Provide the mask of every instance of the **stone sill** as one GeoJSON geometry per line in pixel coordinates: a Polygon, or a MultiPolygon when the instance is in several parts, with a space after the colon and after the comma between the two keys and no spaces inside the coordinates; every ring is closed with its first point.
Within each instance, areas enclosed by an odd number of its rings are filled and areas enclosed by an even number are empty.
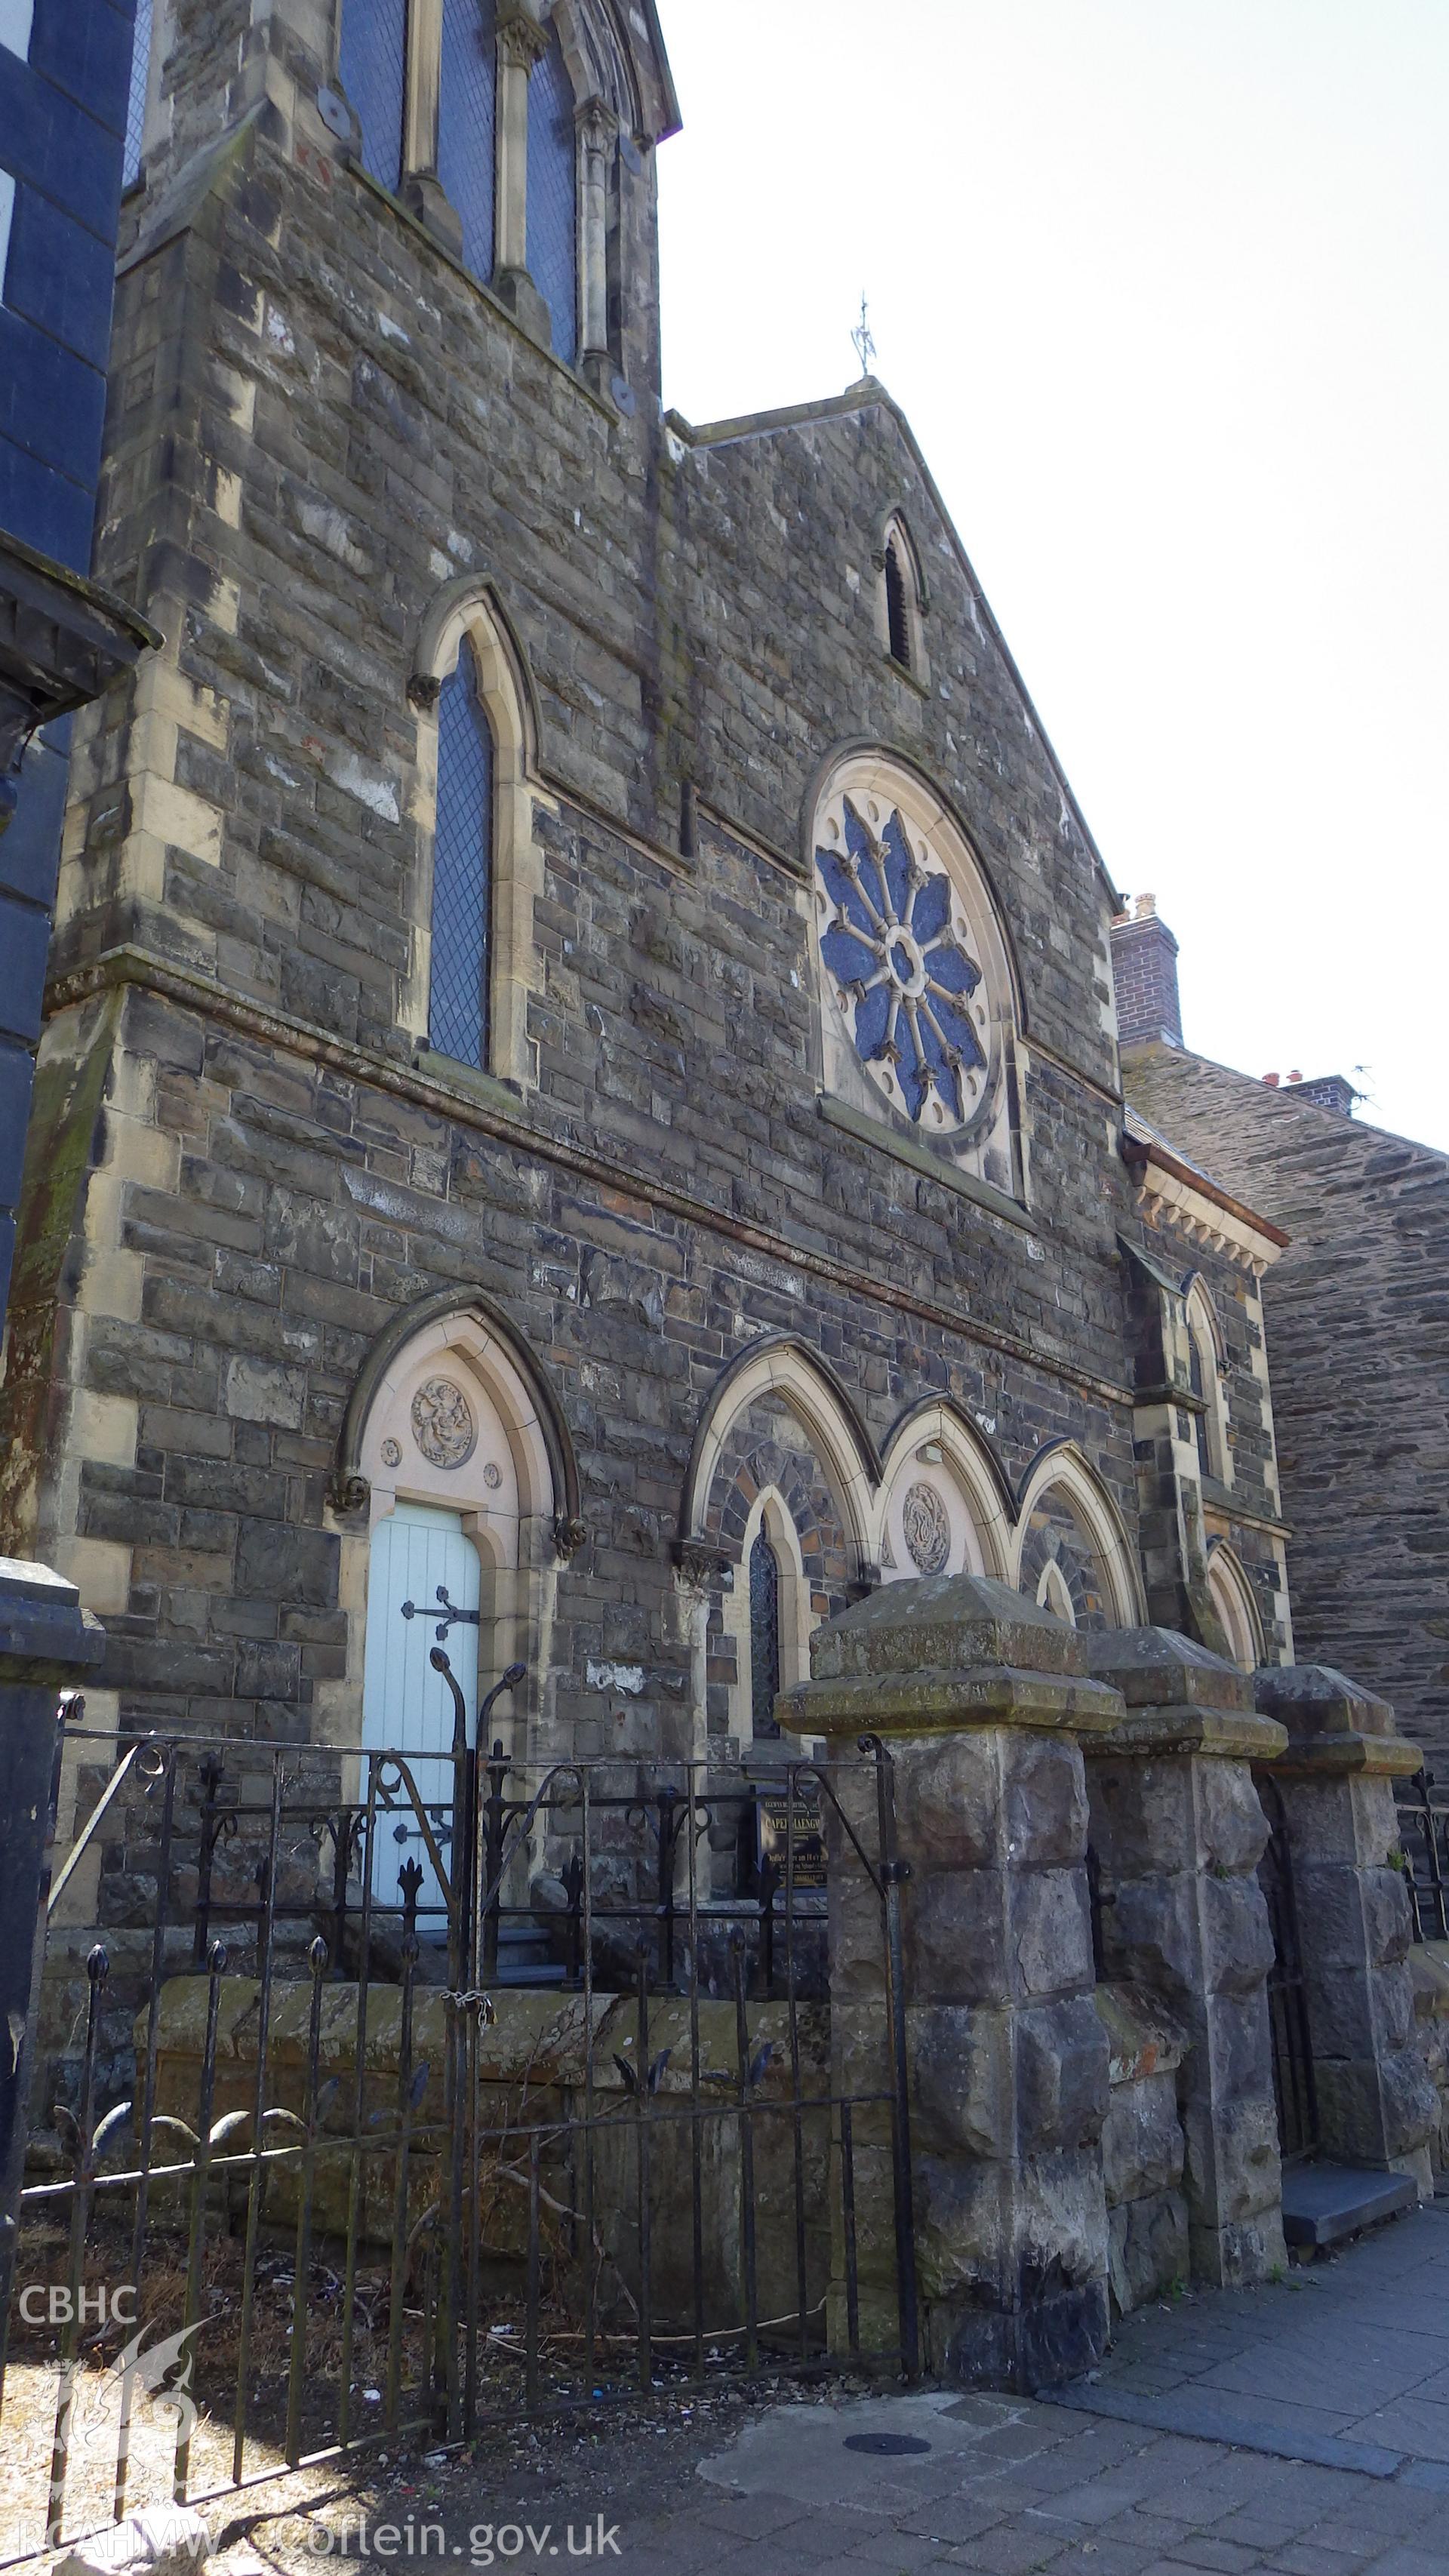
{"type": "Polygon", "coordinates": [[[876,1123],[869,1117],[822,1093],[816,1096],[820,1118],[858,1140],[881,1151],[1029,1235],[1039,1238],[1040,1228],[1020,1204],[990,1184],[941,1161],[928,1150],[876,1123]]]}
{"type": "Polygon", "coordinates": [[[511,310],[476,275],[453,256],[411,209],[356,162],[344,163],[357,183],[391,212],[450,272],[474,292],[490,313],[502,321],[531,350],[559,373],[611,428],[624,417],[618,408],[595,393],[580,373],[534,337],[511,310]]]}
{"type": "Polygon", "coordinates": [[[930,685],[906,664],[902,663],[893,653],[886,652],[884,659],[888,669],[894,677],[909,687],[926,703],[933,703],[933,693],[930,685]]]}
{"type": "Polygon", "coordinates": [[[520,1087],[460,1060],[430,1049],[419,1049],[413,1058],[414,1069],[428,1080],[517,1117],[524,1104],[520,1087]]]}

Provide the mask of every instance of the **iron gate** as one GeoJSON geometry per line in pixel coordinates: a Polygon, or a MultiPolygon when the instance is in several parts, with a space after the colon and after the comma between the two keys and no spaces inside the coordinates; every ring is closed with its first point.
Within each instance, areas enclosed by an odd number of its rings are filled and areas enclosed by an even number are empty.
{"type": "Polygon", "coordinates": [[[84,1865],[96,1867],[98,1941],[74,1961],[77,2019],[45,2170],[27,2182],[0,2387],[0,2455],[13,2470],[8,2561],[164,2497],[191,2503],[382,2440],[466,2441],[481,2426],[754,2371],[917,2367],[891,1763],[873,1738],[849,1762],[785,1764],[762,1784],[700,1763],[609,1760],[515,1771],[455,1696],[451,1796],[421,1798],[408,1752],[149,1739],[129,1744],[68,1726],[70,1760],[95,1764],[91,1818],[51,1896],[50,2017],[68,1969],[55,1912],[84,1865]],[[851,1920],[859,1995],[847,2046],[830,2022],[826,1906],[851,1920]],[[389,1846],[398,1852],[395,1901],[379,1896],[389,1846]]]}
{"type": "Polygon", "coordinates": [[[1435,1774],[1424,1767],[1411,1778],[1395,1782],[1397,1820],[1401,1839],[1401,1855],[1413,1922],[1413,1937],[1416,1943],[1449,1939],[1449,1804],[1438,1787],[1435,1774]]]}
{"type": "Polygon", "coordinates": [[[1257,1873],[1266,1900],[1274,1946],[1274,1961],[1267,1980],[1275,2091],[1281,2151],[1285,2162],[1304,2160],[1317,2150],[1320,2140],[1311,2037],[1287,1817],[1280,1785],[1269,1773],[1254,1774],[1270,1835],[1257,1873]]]}

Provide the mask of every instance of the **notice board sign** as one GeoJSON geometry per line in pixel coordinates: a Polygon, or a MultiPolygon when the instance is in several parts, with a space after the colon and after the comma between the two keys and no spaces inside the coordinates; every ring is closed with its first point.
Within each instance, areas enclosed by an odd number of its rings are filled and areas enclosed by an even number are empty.
{"type": "Polygon", "coordinates": [[[823,1823],[818,1797],[797,1794],[793,1800],[783,1791],[761,1791],[756,1798],[757,1840],[757,1865],[762,1866],[768,1857],[779,1874],[779,1884],[783,1889],[789,1873],[794,1889],[824,1889],[827,1883],[827,1865],[823,1823]]]}

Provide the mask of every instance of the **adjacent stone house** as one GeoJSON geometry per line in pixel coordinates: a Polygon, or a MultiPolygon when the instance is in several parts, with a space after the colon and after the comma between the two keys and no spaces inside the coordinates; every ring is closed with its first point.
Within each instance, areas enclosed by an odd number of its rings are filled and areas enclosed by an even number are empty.
{"type": "Polygon", "coordinates": [[[823,1616],[885,1579],[947,1568],[999,1575],[1085,1628],[1166,1619],[1248,1663],[1292,1654],[1260,1287],[1283,1234],[1138,1123],[1123,1131],[1105,869],[905,419],[873,378],[816,405],[699,428],[661,410],[654,159],[679,117],[650,0],[423,0],[409,12],[366,0],[156,0],[141,181],[126,205],[97,564],[166,638],[134,682],[79,725],[5,1382],[4,1539],[70,1572],[110,1641],[93,1722],[291,1740],[431,1743],[450,1722],[428,1650],[443,1635],[470,1702],[515,1660],[514,1747],[750,1757],[823,1616]]]}
{"type": "Polygon", "coordinates": [[[1255,1080],[1183,1048],[1177,1007],[1174,942],[1149,901],[1114,930],[1120,1001],[1133,992],[1120,1024],[1130,1132],[1150,1122],[1222,1185],[1264,1212],[1286,1245],[1264,1284],[1297,1654],[1362,1676],[1394,1706],[1401,1725],[1442,1765],[1449,1753],[1449,1345],[1449,1157],[1351,1117],[1355,1095],[1347,1078],[1255,1080]]]}

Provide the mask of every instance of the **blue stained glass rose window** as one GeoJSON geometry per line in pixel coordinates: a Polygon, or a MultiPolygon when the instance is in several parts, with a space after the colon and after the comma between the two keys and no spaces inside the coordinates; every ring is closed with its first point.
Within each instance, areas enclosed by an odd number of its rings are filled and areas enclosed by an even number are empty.
{"type": "Polygon", "coordinates": [[[820,956],[856,1053],[891,1105],[936,1131],[966,1125],[979,1105],[987,1070],[988,1024],[982,970],[954,882],[920,831],[908,830],[897,807],[875,829],[846,795],[832,843],[816,850],[817,880],[828,902],[820,930],[820,956]]]}

